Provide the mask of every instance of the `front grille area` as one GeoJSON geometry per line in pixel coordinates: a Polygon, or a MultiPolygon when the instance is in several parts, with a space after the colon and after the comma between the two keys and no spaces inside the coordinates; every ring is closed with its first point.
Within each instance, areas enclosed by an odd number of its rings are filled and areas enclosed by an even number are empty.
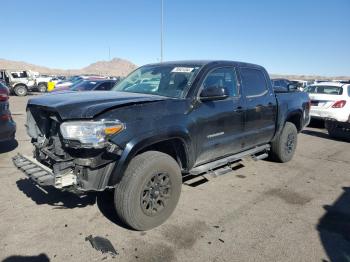
{"type": "Polygon", "coordinates": [[[54,170],[55,174],[58,174],[66,172],[73,167],[73,159],[67,151],[63,147],[61,141],[59,130],[60,123],[57,115],[53,112],[51,112],[39,107],[31,106],[27,112],[27,121],[26,126],[28,135],[32,138],[32,142],[35,147],[34,150],[34,158],[46,166],[54,170]]]}

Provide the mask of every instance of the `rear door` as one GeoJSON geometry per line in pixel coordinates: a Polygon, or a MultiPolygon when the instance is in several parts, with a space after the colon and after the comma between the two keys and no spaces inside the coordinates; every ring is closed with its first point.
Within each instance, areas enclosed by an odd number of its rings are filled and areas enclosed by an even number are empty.
{"type": "Polygon", "coordinates": [[[270,142],[275,133],[277,112],[277,101],[275,96],[271,89],[271,85],[268,82],[268,77],[266,72],[259,68],[254,68],[244,67],[240,69],[240,75],[242,86],[242,92],[245,102],[245,111],[244,134],[245,134],[244,141],[244,149],[252,148],[252,147],[270,142]]]}

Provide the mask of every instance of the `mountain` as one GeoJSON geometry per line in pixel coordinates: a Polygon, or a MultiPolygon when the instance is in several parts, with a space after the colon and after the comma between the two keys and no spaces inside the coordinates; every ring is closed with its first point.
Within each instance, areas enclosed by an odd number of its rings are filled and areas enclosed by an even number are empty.
{"type": "Polygon", "coordinates": [[[280,74],[270,74],[270,78],[285,78],[291,80],[350,80],[350,76],[329,76],[311,75],[298,75],[280,74]]]}
{"type": "Polygon", "coordinates": [[[115,58],[109,61],[99,61],[95,63],[93,63],[88,66],[83,68],[82,71],[87,74],[93,74],[110,75],[121,76],[125,76],[135,69],[137,66],[129,61],[118,58],[115,58]]]}
{"type": "MultiPolygon", "coordinates": [[[[81,69],[73,69],[69,70],[57,69],[49,68],[44,66],[40,66],[20,61],[15,61],[0,59],[0,69],[15,69],[22,70],[24,69],[39,72],[43,74],[56,75],[65,75],[88,74],[108,75],[113,76],[125,76],[136,68],[137,66],[130,61],[118,58],[115,58],[109,61],[99,61],[91,64],[81,69]]],[[[349,80],[350,76],[334,76],[330,77],[315,75],[306,75],[270,74],[270,78],[286,78],[292,80],[334,80],[334,79],[341,80],[349,80]]]]}
{"type": "Polygon", "coordinates": [[[69,69],[69,70],[49,68],[44,66],[40,66],[20,61],[13,61],[4,59],[0,59],[0,69],[30,70],[38,72],[42,74],[57,75],[65,75],[88,74],[108,75],[115,76],[125,76],[137,67],[137,66],[130,61],[118,58],[115,58],[109,61],[99,61],[91,64],[81,69],[69,69]]]}

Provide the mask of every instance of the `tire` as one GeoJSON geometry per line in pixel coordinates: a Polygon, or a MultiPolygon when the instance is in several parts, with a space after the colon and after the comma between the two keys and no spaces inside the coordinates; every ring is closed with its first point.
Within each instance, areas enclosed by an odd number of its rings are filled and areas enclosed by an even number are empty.
{"type": "Polygon", "coordinates": [[[15,94],[15,95],[20,96],[26,96],[28,92],[27,88],[25,87],[27,86],[22,85],[19,85],[15,86],[13,90],[15,94]]]}
{"type": "Polygon", "coordinates": [[[173,158],[166,154],[156,151],[148,151],[133,158],[127,168],[120,182],[115,188],[114,199],[115,207],[117,214],[122,221],[133,229],[143,231],[159,226],[168,219],[175,209],[181,193],[182,179],[180,168],[178,164],[173,158]],[[156,204],[155,209],[152,208],[152,204],[156,204]],[[163,187],[158,186],[163,183],[163,187]]]}
{"type": "Polygon", "coordinates": [[[286,162],[290,161],[292,159],[296,149],[297,143],[297,136],[298,134],[296,126],[292,123],[290,122],[286,122],[284,127],[282,131],[275,141],[272,142],[270,155],[272,160],[283,163],[286,162]]]}
{"type": "Polygon", "coordinates": [[[325,127],[327,130],[329,137],[336,139],[341,139],[346,138],[346,131],[343,130],[336,121],[332,121],[326,120],[325,123],[325,127]]]}
{"type": "Polygon", "coordinates": [[[327,121],[326,119],[325,124],[325,128],[327,129],[328,135],[332,138],[337,138],[339,134],[338,133],[336,129],[336,124],[332,121],[327,121]]]}
{"type": "Polygon", "coordinates": [[[44,83],[40,83],[37,88],[40,93],[45,93],[47,90],[47,85],[44,83]]]}

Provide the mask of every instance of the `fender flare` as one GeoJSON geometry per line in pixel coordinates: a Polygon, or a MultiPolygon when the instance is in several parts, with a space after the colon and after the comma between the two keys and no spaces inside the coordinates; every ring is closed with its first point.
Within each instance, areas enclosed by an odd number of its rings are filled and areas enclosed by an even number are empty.
{"type": "Polygon", "coordinates": [[[127,143],[119,159],[115,165],[114,169],[111,173],[108,179],[108,186],[115,186],[121,180],[122,176],[128,165],[135,155],[142,150],[147,147],[160,142],[164,141],[168,141],[174,139],[179,139],[183,144],[186,154],[186,160],[188,164],[191,164],[193,153],[189,151],[194,147],[191,144],[191,140],[188,131],[181,130],[175,130],[168,132],[164,132],[164,133],[160,131],[161,135],[154,133],[156,132],[148,133],[140,137],[136,137],[127,143]]]}

